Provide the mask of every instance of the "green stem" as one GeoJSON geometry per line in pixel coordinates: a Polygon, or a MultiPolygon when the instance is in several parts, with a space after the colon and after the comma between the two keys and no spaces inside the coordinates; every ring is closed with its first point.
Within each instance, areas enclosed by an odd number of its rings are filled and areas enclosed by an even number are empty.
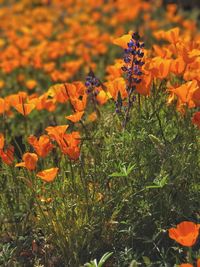
{"type": "Polygon", "coordinates": [[[189,247],[188,250],[187,255],[187,259],[189,263],[193,264],[192,255],[192,247],[189,247]]]}

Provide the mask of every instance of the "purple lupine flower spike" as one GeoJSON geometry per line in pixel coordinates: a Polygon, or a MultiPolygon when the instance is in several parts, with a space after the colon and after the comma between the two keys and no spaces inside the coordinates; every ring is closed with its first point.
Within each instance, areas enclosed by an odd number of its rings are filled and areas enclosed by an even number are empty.
{"type": "MultiPolygon", "coordinates": [[[[127,44],[127,48],[124,49],[124,55],[123,59],[125,64],[121,68],[125,75],[126,83],[126,88],[128,95],[128,102],[126,107],[125,114],[124,127],[126,127],[127,122],[129,119],[129,114],[135,100],[137,96],[133,95],[139,83],[141,83],[142,79],[143,72],[142,71],[142,66],[144,65],[144,61],[142,61],[144,54],[143,47],[144,49],[144,43],[140,42],[140,38],[139,34],[136,32],[134,33],[133,33],[130,40],[127,44]]],[[[116,108],[117,107],[121,106],[117,103],[116,104],[116,108]]]]}

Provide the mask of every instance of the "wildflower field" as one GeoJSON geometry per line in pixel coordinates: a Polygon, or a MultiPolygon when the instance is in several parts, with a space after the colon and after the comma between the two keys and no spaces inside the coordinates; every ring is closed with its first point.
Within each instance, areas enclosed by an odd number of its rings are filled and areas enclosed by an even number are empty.
{"type": "Polygon", "coordinates": [[[200,267],[200,80],[200,6],[198,1],[123,0],[0,0],[0,266],[5,267],[154,267],[200,267]]]}

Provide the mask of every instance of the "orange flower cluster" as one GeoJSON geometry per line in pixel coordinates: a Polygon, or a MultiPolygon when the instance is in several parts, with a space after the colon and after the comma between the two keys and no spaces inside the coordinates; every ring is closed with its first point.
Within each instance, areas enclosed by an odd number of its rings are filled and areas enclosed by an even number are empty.
{"type": "MultiPolygon", "coordinates": [[[[154,60],[156,59],[158,63],[153,69],[151,62],[149,64],[152,71],[153,71],[154,77],[161,78],[167,78],[171,80],[168,84],[168,89],[170,94],[168,102],[171,103],[176,97],[177,101],[177,109],[183,113],[185,105],[189,108],[195,108],[200,106],[200,82],[199,78],[200,64],[200,38],[198,34],[193,35],[187,31],[181,34],[180,29],[176,27],[168,31],[159,31],[155,33],[155,37],[160,40],[161,39],[169,42],[169,45],[166,45],[163,47],[154,46],[155,53],[157,56],[154,60]],[[180,84],[179,80],[183,80],[185,82],[180,84]],[[163,73],[155,72],[158,70],[163,73]],[[175,78],[176,76],[176,82],[174,83],[175,78]]],[[[194,113],[194,117],[197,118],[195,114],[194,113]]],[[[198,125],[197,120],[195,124],[198,125]]]]}
{"type": "MultiPolygon", "coordinates": [[[[200,93],[199,82],[197,73],[200,53],[199,40],[191,40],[190,36],[180,36],[180,32],[179,28],[175,28],[166,32],[162,31],[154,33],[157,39],[164,39],[171,43],[167,46],[163,47],[154,46],[154,50],[155,56],[147,57],[149,52],[145,50],[145,57],[146,63],[141,67],[145,75],[141,82],[136,89],[139,94],[149,95],[152,82],[158,80],[162,80],[167,78],[172,80],[174,76],[181,77],[186,81],[183,85],[170,86],[169,91],[171,95],[169,102],[177,96],[178,102],[178,107],[179,111],[185,104],[190,108],[198,107],[200,102],[200,93]]],[[[76,123],[82,120],[87,104],[88,97],[86,87],[81,81],[76,82],[52,85],[48,91],[41,95],[35,94],[29,95],[25,92],[18,92],[18,94],[12,94],[4,98],[0,98],[0,113],[9,116],[14,115],[14,109],[24,116],[28,116],[34,109],[39,111],[44,109],[50,112],[54,111],[59,103],[64,104],[70,103],[73,111],[72,115],[64,116],[71,122],[76,123]]],[[[37,154],[31,153],[25,153],[23,156],[23,162],[16,164],[17,167],[21,166],[25,167],[29,170],[35,170],[38,157],[46,157],[53,148],[51,140],[57,143],[62,153],[72,159],[77,160],[80,154],[80,133],[76,131],[69,133],[65,133],[69,125],[60,125],[62,126],[48,127],[46,129],[48,135],[41,135],[38,140],[35,136],[30,136],[28,139],[29,144],[32,145],[37,154]]],[[[121,68],[124,63],[118,59],[114,65],[108,66],[107,70],[108,74],[106,82],[99,86],[96,100],[98,104],[105,104],[111,97],[116,101],[119,92],[123,100],[127,98],[126,83],[123,77],[121,68]]],[[[6,150],[1,149],[1,157],[8,165],[13,161],[13,147],[6,150]]],[[[114,43],[122,47],[126,47],[132,35],[128,34],[114,40],[114,43]]],[[[193,123],[199,126],[199,111],[192,118],[193,123]]]]}
{"type": "MultiPolygon", "coordinates": [[[[47,78],[55,82],[65,82],[73,77],[86,62],[94,66],[93,58],[107,52],[107,45],[110,40],[110,33],[103,31],[107,26],[114,29],[117,25],[134,19],[142,11],[146,13],[152,8],[150,4],[143,0],[136,0],[133,7],[131,0],[121,1],[87,0],[83,1],[79,0],[74,5],[74,1],[62,1],[58,0],[46,1],[40,0],[31,2],[26,0],[12,2],[12,8],[7,5],[1,6],[0,18],[1,22],[0,28],[1,32],[0,45],[0,69],[5,75],[10,74],[17,70],[21,70],[17,80],[18,84],[29,90],[35,90],[39,85],[37,79],[37,75],[33,75],[29,68],[33,68],[35,74],[43,73],[47,78]],[[22,69],[28,74],[21,74],[22,69]]],[[[124,30],[121,26],[120,32],[124,30]]]]}
{"type": "MultiPolygon", "coordinates": [[[[132,35],[132,31],[124,35],[124,28],[118,23],[124,23],[132,20],[137,17],[141,12],[144,22],[139,30],[141,34],[151,29],[156,40],[163,41],[163,45],[154,45],[153,50],[144,49],[144,65],[140,67],[143,74],[141,81],[136,88],[137,93],[144,96],[150,96],[152,84],[168,80],[168,104],[177,100],[177,109],[183,112],[185,107],[197,109],[200,105],[200,38],[196,31],[195,23],[191,21],[185,21],[183,17],[176,13],[176,5],[168,5],[165,16],[167,20],[179,26],[166,31],[158,29],[166,25],[157,23],[150,17],[159,5],[159,1],[155,1],[155,5],[139,0],[134,1],[134,7],[131,0],[108,1],[98,0],[77,1],[75,6],[73,1],[62,1],[58,0],[46,1],[38,1],[34,8],[30,1],[25,0],[14,3],[11,9],[6,6],[2,7],[0,13],[1,23],[0,28],[1,32],[0,45],[0,71],[6,76],[13,75],[14,81],[20,89],[17,93],[7,94],[5,89],[8,81],[0,80],[0,88],[5,96],[0,98],[0,116],[12,119],[19,113],[26,117],[33,113],[44,111],[53,113],[62,105],[72,108],[70,112],[64,116],[74,127],[85,122],[96,120],[98,113],[96,107],[88,116],[87,113],[90,99],[85,85],[82,81],[69,82],[80,70],[85,70],[85,65],[95,67],[94,58],[107,52],[108,43],[112,43],[126,49],[132,35]],[[46,91],[42,92],[40,77],[48,81],[61,82],[53,85],[46,91]],[[111,28],[115,36],[123,35],[121,37],[115,38],[109,33],[103,31],[105,25],[111,28]]],[[[66,155],[73,160],[78,160],[80,155],[81,133],[76,130],[66,133],[70,128],[66,125],[49,126],[45,129],[47,133],[37,137],[32,134],[28,137],[28,141],[35,153],[25,152],[22,158],[22,162],[16,164],[17,167],[24,167],[31,171],[36,170],[38,159],[47,157],[52,150],[58,147],[62,154],[66,155]]],[[[124,62],[120,59],[116,59],[113,65],[108,65],[106,69],[107,73],[106,80],[97,87],[95,98],[95,105],[105,105],[109,99],[117,100],[119,93],[122,99],[127,99],[127,86],[122,69],[124,62]]],[[[4,137],[1,133],[0,140],[0,156],[5,164],[11,164],[14,159],[14,150],[12,146],[4,147],[4,137]]],[[[192,122],[200,128],[200,111],[193,115],[192,122]]]]}
{"type": "Polygon", "coordinates": [[[51,126],[46,128],[46,130],[51,139],[56,141],[56,142],[59,146],[63,154],[68,155],[70,159],[76,160],[79,158],[80,150],[79,146],[80,142],[80,136],[79,132],[73,132],[69,134],[65,134],[66,129],[67,131],[68,125],[60,125],[62,126],[57,126],[53,127],[51,126]]]}
{"type": "MultiPolygon", "coordinates": [[[[162,30],[154,32],[155,39],[163,40],[168,43],[161,46],[155,45],[153,47],[153,51],[145,51],[146,58],[144,58],[145,63],[141,70],[145,74],[141,82],[136,89],[137,92],[144,95],[149,95],[152,83],[168,79],[168,94],[169,92],[168,105],[175,100],[177,101],[177,109],[183,113],[184,113],[186,105],[189,108],[196,108],[200,107],[200,81],[199,77],[200,69],[200,36],[197,34],[193,36],[190,32],[186,31],[181,34],[180,28],[176,27],[167,31],[162,30]]],[[[124,80],[121,77],[122,73],[121,68],[124,62],[120,61],[116,61],[116,64],[108,68],[109,75],[108,78],[113,80],[107,83],[108,89],[115,100],[119,91],[123,99],[126,98],[126,89],[124,80]],[[115,90],[112,90],[114,86],[115,90]]],[[[131,34],[127,34],[114,40],[114,43],[126,49],[127,45],[131,38],[131,34]]],[[[199,112],[195,112],[193,117],[192,122],[200,128],[200,123],[199,112]]]]}

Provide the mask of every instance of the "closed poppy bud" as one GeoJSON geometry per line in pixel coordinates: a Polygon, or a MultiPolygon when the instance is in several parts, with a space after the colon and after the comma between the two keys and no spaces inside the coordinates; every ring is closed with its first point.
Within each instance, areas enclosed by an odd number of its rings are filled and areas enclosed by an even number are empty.
{"type": "Polygon", "coordinates": [[[169,237],[173,239],[180,244],[184,246],[190,247],[194,245],[195,244],[199,234],[199,230],[200,226],[199,225],[192,222],[186,221],[184,221],[177,225],[177,228],[170,228],[169,231],[169,237]]]}

